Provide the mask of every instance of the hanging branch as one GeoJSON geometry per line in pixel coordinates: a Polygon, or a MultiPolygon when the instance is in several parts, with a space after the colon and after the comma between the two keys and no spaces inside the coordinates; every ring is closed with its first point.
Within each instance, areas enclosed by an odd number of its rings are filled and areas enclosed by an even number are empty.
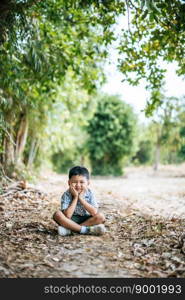
{"type": "Polygon", "coordinates": [[[127,19],[128,25],[128,29],[131,34],[130,23],[130,17],[129,4],[128,0],[126,0],[127,14],[128,18],[127,19]]]}

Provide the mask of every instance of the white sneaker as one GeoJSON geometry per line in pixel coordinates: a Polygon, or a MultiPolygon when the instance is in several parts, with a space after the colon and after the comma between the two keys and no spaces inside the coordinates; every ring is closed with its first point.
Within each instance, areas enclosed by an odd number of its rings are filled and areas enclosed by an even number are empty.
{"type": "Polygon", "coordinates": [[[94,225],[89,227],[90,229],[89,233],[91,234],[98,235],[103,235],[106,231],[106,229],[104,225],[102,224],[97,224],[99,225],[94,225]]]}
{"type": "Polygon", "coordinates": [[[66,236],[71,235],[72,231],[71,230],[66,228],[62,226],[58,226],[58,234],[62,236],[66,236]]]}

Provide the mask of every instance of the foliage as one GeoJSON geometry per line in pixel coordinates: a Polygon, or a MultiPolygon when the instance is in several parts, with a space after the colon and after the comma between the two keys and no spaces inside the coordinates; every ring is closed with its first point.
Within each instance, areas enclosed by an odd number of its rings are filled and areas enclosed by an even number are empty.
{"type": "Polygon", "coordinates": [[[185,144],[181,145],[181,147],[179,151],[178,150],[178,155],[181,159],[183,162],[185,159],[185,144]]]}
{"type": "Polygon", "coordinates": [[[83,89],[80,82],[76,79],[74,77],[72,72],[68,72],[62,87],[57,87],[52,105],[46,104],[44,108],[45,110],[44,114],[41,113],[41,110],[36,112],[36,110],[32,116],[33,120],[31,121],[33,125],[29,130],[29,134],[27,144],[28,144],[25,153],[25,163],[29,164],[30,158],[29,159],[30,154],[31,144],[34,140],[38,147],[37,156],[36,154],[34,165],[41,165],[43,160],[49,160],[53,157],[54,168],[61,172],[61,159],[65,166],[65,161],[77,154],[76,148],[78,148],[79,154],[83,152],[85,135],[83,128],[87,123],[94,111],[96,102],[94,97],[88,95],[87,91],[83,89]]]}
{"type": "Polygon", "coordinates": [[[184,124],[185,120],[185,96],[182,100],[183,102],[183,106],[180,112],[179,113],[178,117],[179,119],[179,128],[178,126],[179,131],[180,141],[180,145],[178,149],[178,154],[177,152],[178,157],[180,160],[180,162],[185,161],[185,128],[184,124]]]}
{"type": "MultiPolygon", "coordinates": [[[[68,110],[72,115],[74,122],[73,110],[77,109],[77,120],[81,110],[80,106],[86,105],[86,101],[80,93],[92,94],[104,79],[101,68],[102,62],[106,56],[105,45],[113,39],[113,33],[110,28],[115,18],[112,12],[116,13],[112,5],[99,5],[96,1],[89,4],[78,1],[65,1],[59,0],[54,2],[50,0],[46,1],[9,1],[3,4],[6,9],[6,17],[3,9],[1,23],[4,37],[0,49],[1,76],[0,81],[0,104],[3,122],[3,129],[0,134],[1,148],[1,160],[7,170],[18,164],[32,162],[38,157],[39,149],[43,148],[43,140],[49,138],[54,142],[55,138],[60,140],[54,129],[49,130],[48,124],[54,123],[56,109],[60,106],[59,111],[64,107],[68,106],[68,110]],[[78,96],[73,95],[74,99],[72,103],[71,95],[65,99],[63,95],[56,104],[56,100],[61,90],[65,90],[65,84],[70,72],[72,75],[69,79],[79,83],[78,96]],[[77,98],[77,102],[74,106],[75,97],[77,98]],[[11,24],[7,23],[11,18],[11,24]]],[[[65,124],[66,119],[63,114],[64,120],[60,123],[65,124]]],[[[70,81],[71,90],[73,87],[70,81]]],[[[65,134],[65,125],[63,129],[65,134]]]]}
{"type": "Polygon", "coordinates": [[[168,152],[172,152],[177,151],[179,142],[179,136],[177,135],[178,129],[177,130],[178,118],[178,112],[179,108],[178,103],[179,103],[179,99],[174,97],[165,97],[161,92],[160,97],[160,98],[162,105],[158,108],[156,113],[155,114],[152,119],[152,122],[149,128],[150,132],[151,135],[153,140],[155,152],[154,157],[154,169],[157,170],[159,164],[161,159],[161,150],[165,150],[166,154],[166,156],[168,156],[168,152]]]}
{"type": "Polygon", "coordinates": [[[55,147],[55,151],[51,149],[51,159],[53,166],[54,171],[58,172],[59,173],[63,173],[68,172],[71,167],[75,165],[89,165],[88,154],[88,150],[86,145],[87,135],[84,126],[80,126],[79,122],[79,126],[69,131],[68,136],[66,135],[64,138],[64,132],[57,137],[60,138],[60,144],[58,144],[62,146],[55,147]],[[69,143],[66,143],[66,139],[68,139],[69,143]]]}
{"type": "Polygon", "coordinates": [[[163,83],[165,70],[161,68],[162,59],[168,62],[176,61],[178,65],[178,74],[183,75],[185,70],[184,57],[184,13],[185,5],[183,1],[161,1],[143,0],[135,1],[69,0],[44,1],[26,0],[9,0],[0,2],[0,62],[1,66],[0,87],[0,160],[4,170],[18,168],[23,165],[39,165],[45,158],[42,152],[51,155],[58,152],[64,153],[70,149],[75,140],[72,128],[83,126],[82,115],[88,112],[88,107],[82,109],[81,105],[93,102],[91,97],[104,81],[102,66],[108,54],[108,46],[116,37],[113,25],[117,23],[117,18],[127,13],[129,26],[124,29],[119,49],[120,53],[119,67],[126,79],[132,84],[137,84],[143,77],[148,81],[147,88],[151,90],[151,98],[148,104],[147,114],[151,114],[153,110],[162,105],[159,89],[163,83]],[[61,96],[63,90],[66,90],[66,81],[70,80],[67,93],[69,97],[65,95],[61,96]],[[70,94],[69,89],[73,87],[73,81],[75,85],[74,91],[78,91],[77,95],[70,94]],[[57,123],[58,116],[61,121],[60,127],[57,123]],[[78,112],[76,119],[73,109],[78,112]],[[69,115],[73,117],[68,123],[69,115]],[[77,100],[70,100],[76,96],[77,100]],[[79,90],[75,86],[79,84],[79,90]]]}
{"type": "Polygon", "coordinates": [[[53,169],[58,173],[68,173],[69,169],[73,167],[75,165],[85,165],[86,167],[90,164],[89,163],[87,156],[86,149],[84,145],[80,146],[82,147],[76,147],[68,149],[64,152],[59,151],[59,152],[53,154],[52,157],[53,169]]]}
{"type": "Polygon", "coordinates": [[[48,134],[51,138],[49,144],[47,141],[43,142],[46,146],[46,151],[52,159],[53,166],[55,170],[60,173],[64,172],[70,168],[72,164],[82,163],[86,159],[87,155],[86,143],[87,135],[85,129],[88,123],[88,121],[92,116],[96,107],[96,95],[88,95],[87,91],[81,88],[81,83],[72,79],[72,74],[69,73],[65,81],[63,88],[58,88],[58,95],[55,100],[54,110],[50,115],[50,119],[47,128],[48,134]]]}
{"type": "Polygon", "coordinates": [[[131,155],[134,149],[134,142],[136,123],[136,118],[130,106],[122,101],[120,99],[118,96],[112,96],[104,95],[99,98],[97,109],[93,117],[90,121],[87,130],[89,134],[88,146],[90,159],[92,167],[92,173],[95,175],[121,175],[123,171],[123,160],[127,157],[131,155]]]}
{"type": "MultiPolygon", "coordinates": [[[[156,110],[152,117],[150,117],[150,121],[142,130],[142,134],[139,138],[139,143],[144,143],[147,141],[149,141],[151,145],[151,157],[149,163],[152,162],[157,166],[159,162],[166,164],[178,163],[182,162],[182,157],[179,152],[184,142],[184,138],[180,135],[183,134],[184,120],[184,98],[168,97],[161,93],[160,96],[161,103],[161,107],[156,110]]],[[[133,160],[136,159],[134,155],[133,160]]]]}
{"type": "Polygon", "coordinates": [[[127,1],[128,7],[128,12],[130,15],[128,30],[123,30],[121,45],[119,47],[120,54],[119,67],[124,77],[130,84],[137,85],[140,80],[146,79],[147,83],[146,88],[152,92],[150,101],[148,103],[146,113],[150,116],[156,107],[161,105],[159,91],[164,84],[165,72],[166,70],[161,62],[166,61],[167,63],[176,61],[178,65],[177,75],[185,75],[185,50],[184,46],[185,38],[185,5],[184,1],[178,0],[163,1],[159,0],[155,1],[151,0],[142,0],[140,1],[127,1]]]}
{"type": "Polygon", "coordinates": [[[132,159],[132,161],[136,164],[146,164],[151,163],[153,146],[151,141],[149,140],[141,140],[138,146],[139,149],[138,150],[132,159]]]}

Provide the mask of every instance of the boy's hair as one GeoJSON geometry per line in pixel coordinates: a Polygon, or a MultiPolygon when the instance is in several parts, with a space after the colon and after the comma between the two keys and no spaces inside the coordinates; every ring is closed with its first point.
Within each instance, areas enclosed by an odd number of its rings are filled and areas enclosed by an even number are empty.
{"type": "Polygon", "coordinates": [[[72,168],[69,170],[69,180],[72,176],[79,175],[86,177],[89,181],[89,177],[90,177],[88,169],[84,167],[78,166],[76,166],[72,168]]]}

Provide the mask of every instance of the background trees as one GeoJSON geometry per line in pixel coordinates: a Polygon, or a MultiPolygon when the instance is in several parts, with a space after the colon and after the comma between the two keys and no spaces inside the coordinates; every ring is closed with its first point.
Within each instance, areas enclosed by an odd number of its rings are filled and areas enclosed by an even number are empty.
{"type": "Polygon", "coordinates": [[[163,94],[160,94],[161,100],[161,106],[154,112],[152,117],[147,125],[143,126],[138,130],[143,132],[138,138],[138,150],[133,159],[134,163],[149,164],[153,164],[155,170],[157,170],[160,163],[166,164],[181,163],[185,158],[182,151],[184,143],[183,135],[184,121],[184,103],[184,98],[179,99],[175,97],[167,97],[163,94]]]}
{"type": "Polygon", "coordinates": [[[109,175],[121,175],[123,172],[123,162],[125,157],[129,157],[133,153],[134,147],[134,141],[136,130],[136,118],[130,106],[127,104],[120,100],[118,96],[107,96],[105,95],[99,98],[97,109],[93,117],[90,121],[87,130],[89,134],[88,146],[90,159],[92,167],[93,174],[109,175]]]}
{"type": "MultiPolygon", "coordinates": [[[[84,97],[71,97],[71,93],[61,98],[59,88],[65,90],[66,80],[71,72],[71,81],[78,82],[80,89],[90,95],[103,80],[101,63],[106,55],[105,45],[113,39],[110,28],[115,16],[111,17],[112,7],[105,15],[96,3],[92,5],[83,4],[79,1],[48,1],[44,2],[38,1],[14,1],[3,3],[1,31],[3,37],[0,51],[1,57],[0,102],[2,115],[1,120],[1,155],[0,160],[2,169],[10,175],[28,160],[29,164],[33,163],[43,142],[43,137],[48,138],[48,124],[51,124],[51,115],[56,113],[56,99],[61,102],[61,106],[68,107],[70,112],[83,105],[84,97]],[[109,23],[105,23],[109,17],[109,23]]],[[[57,132],[53,130],[49,135],[57,136],[57,132]]],[[[80,118],[78,112],[76,117],[72,116],[73,119],[80,118]]]]}
{"type": "MultiPolygon", "coordinates": [[[[119,68],[123,74],[123,78],[132,84],[137,84],[142,78],[146,79],[147,84],[146,88],[152,92],[146,108],[146,114],[151,115],[157,107],[162,107],[163,100],[160,96],[160,90],[163,83],[165,71],[163,61],[170,62],[177,62],[179,75],[183,76],[185,72],[184,53],[185,24],[184,20],[185,2],[180,0],[170,1],[154,1],[150,0],[128,1],[106,1],[94,0],[88,1],[58,0],[54,1],[12,0],[0,2],[0,63],[1,67],[0,86],[0,156],[1,170],[10,176],[14,174],[23,174],[22,169],[37,166],[48,157],[53,157],[55,163],[60,170],[60,151],[64,161],[66,150],[69,156],[67,160],[74,161],[74,157],[79,154],[82,160],[88,156],[86,144],[86,134],[83,123],[90,120],[89,110],[93,113],[95,96],[104,80],[103,65],[108,55],[108,46],[117,38],[114,28],[118,18],[124,16],[128,18],[128,28],[123,28],[122,34],[118,48],[120,53],[119,68]],[[81,141],[80,146],[73,148],[77,138],[81,141]]],[[[172,147],[174,152],[178,151],[183,158],[183,125],[179,132],[175,134],[178,141],[179,149],[172,147]]],[[[147,146],[141,141],[140,148],[147,146]]]]}

